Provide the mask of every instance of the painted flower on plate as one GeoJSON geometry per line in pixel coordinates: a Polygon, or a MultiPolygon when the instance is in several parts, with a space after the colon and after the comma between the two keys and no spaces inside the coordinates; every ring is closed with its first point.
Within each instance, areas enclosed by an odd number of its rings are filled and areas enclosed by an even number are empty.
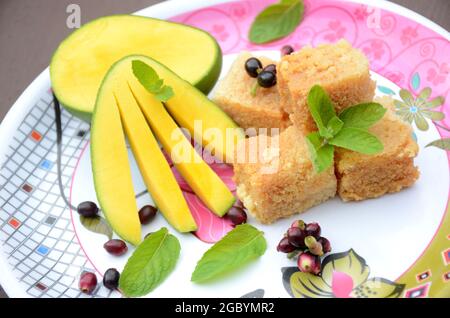
{"type": "Polygon", "coordinates": [[[402,30],[402,34],[400,38],[403,45],[408,45],[412,43],[413,39],[417,38],[418,34],[417,29],[410,26],[408,26],[402,30]]]}
{"type": "Polygon", "coordinates": [[[427,80],[431,82],[435,85],[438,85],[444,83],[447,79],[447,77],[450,72],[450,67],[447,63],[443,63],[437,68],[432,68],[428,69],[427,74],[427,80]]]}
{"type": "Polygon", "coordinates": [[[395,283],[383,278],[369,278],[370,270],[364,259],[357,254],[352,248],[347,252],[331,254],[324,259],[322,265],[322,276],[317,276],[307,273],[296,271],[290,275],[288,284],[290,288],[291,295],[297,298],[396,298],[400,296],[404,288],[404,285],[395,283]]]}
{"type": "Polygon", "coordinates": [[[330,42],[334,42],[344,37],[344,36],[346,32],[346,28],[342,26],[341,22],[338,20],[333,20],[328,23],[328,28],[333,31],[332,32],[325,35],[324,38],[330,42]]]}
{"type": "Polygon", "coordinates": [[[396,108],[396,113],[405,120],[410,123],[414,122],[418,129],[425,131],[430,127],[426,119],[427,118],[437,122],[445,118],[443,112],[431,110],[444,104],[444,98],[440,96],[433,99],[429,100],[432,90],[428,87],[427,87],[420,91],[416,98],[408,91],[402,88],[399,93],[401,100],[393,100],[396,108]]]}
{"type": "Polygon", "coordinates": [[[371,56],[376,60],[380,60],[383,56],[385,52],[383,42],[380,40],[372,40],[369,46],[363,48],[363,51],[366,55],[371,56]]]}

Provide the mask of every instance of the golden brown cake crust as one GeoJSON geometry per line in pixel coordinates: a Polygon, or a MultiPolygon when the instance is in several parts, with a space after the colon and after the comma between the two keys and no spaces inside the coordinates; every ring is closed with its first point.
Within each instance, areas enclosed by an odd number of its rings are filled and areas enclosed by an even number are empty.
{"type": "Polygon", "coordinates": [[[383,144],[384,149],[381,153],[374,155],[366,155],[340,148],[336,148],[335,159],[336,172],[338,180],[338,194],[344,201],[359,200],[378,197],[387,193],[397,192],[406,187],[412,186],[419,176],[419,171],[414,165],[413,159],[417,156],[418,151],[418,147],[412,136],[412,129],[410,125],[402,120],[395,113],[392,97],[383,97],[374,99],[388,109],[383,119],[368,130],[378,137],[383,144]]]}
{"type": "Polygon", "coordinates": [[[311,87],[316,84],[321,85],[329,95],[335,106],[337,113],[345,108],[363,102],[367,102],[373,99],[375,87],[375,82],[370,79],[369,62],[362,52],[354,48],[346,40],[341,40],[334,44],[323,44],[314,48],[307,46],[292,54],[284,56],[278,64],[278,86],[281,102],[281,106],[285,112],[289,113],[291,121],[302,131],[306,133],[316,129],[315,125],[309,112],[307,104],[307,96],[311,87]]]}
{"type": "MultiPolygon", "coordinates": [[[[268,157],[266,163],[234,163],[234,179],[238,187],[237,194],[249,211],[253,215],[262,223],[271,223],[278,219],[302,212],[335,196],[337,184],[333,166],[318,175],[314,170],[303,134],[292,126],[281,132],[278,144],[273,137],[268,137],[267,147],[263,147],[262,153],[268,157]],[[264,168],[278,166],[276,173],[263,173],[264,168]],[[278,163],[273,163],[278,159],[278,163]],[[279,154],[278,158],[275,154],[279,154]]],[[[241,143],[239,149],[248,155],[250,143],[262,144],[265,136],[252,137],[241,143]]]]}
{"type": "MultiPolygon", "coordinates": [[[[258,88],[256,96],[252,96],[250,92],[256,80],[247,74],[244,67],[246,60],[253,56],[247,52],[243,52],[235,60],[225,78],[220,81],[213,97],[213,101],[217,104],[231,117],[232,117],[239,126],[245,129],[250,128],[279,128],[283,129],[291,125],[287,114],[281,109],[280,102],[280,97],[276,86],[269,88],[258,88]]],[[[264,66],[271,64],[275,64],[275,62],[265,57],[258,57],[264,66]]]]}

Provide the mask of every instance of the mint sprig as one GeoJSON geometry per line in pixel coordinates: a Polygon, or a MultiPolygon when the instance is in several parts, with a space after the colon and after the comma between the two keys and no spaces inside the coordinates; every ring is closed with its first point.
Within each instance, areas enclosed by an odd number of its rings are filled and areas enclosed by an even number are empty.
{"type": "Polygon", "coordinates": [[[158,231],[153,233],[142,242],[136,249],[126,264],[119,281],[119,288],[127,297],[137,297],[145,295],[158,286],[173,270],[179,257],[180,251],[180,245],[178,239],[174,236],[168,233],[167,228],[162,228],[158,231]]]}
{"type": "Polygon", "coordinates": [[[147,64],[139,60],[132,60],[132,66],[133,74],[147,91],[155,96],[159,101],[163,102],[167,102],[174,94],[173,90],[170,86],[164,85],[164,81],[161,79],[153,68],[147,64]]]}
{"type": "Polygon", "coordinates": [[[238,226],[230,232],[208,250],[199,261],[191,277],[191,281],[196,282],[202,282],[207,281],[238,268],[259,257],[265,253],[267,245],[263,233],[254,227],[248,224],[244,224],[238,226]]]}
{"type": "Polygon", "coordinates": [[[386,109],[381,105],[377,103],[363,103],[347,108],[337,116],[332,102],[325,90],[320,85],[316,85],[311,88],[307,100],[310,113],[318,128],[318,132],[312,132],[306,136],[306,140],[315,170],[319,173],[329,168],[333,164],[334,146],[335,146],[370,155],[378,153],[383,150],[383,146],[379,139],[367,130],[384,116],[386,109]]]}
{"type": "Polygon", "coordinates": [[[303,19],[304,9],[304,5],[303,0],[281,0],[277,3],[269,6],[259,13],[252,24],[248,36],[250,41],[257,44],[261,44],[273,41],[284,37],[293,32],[303,19]]]}

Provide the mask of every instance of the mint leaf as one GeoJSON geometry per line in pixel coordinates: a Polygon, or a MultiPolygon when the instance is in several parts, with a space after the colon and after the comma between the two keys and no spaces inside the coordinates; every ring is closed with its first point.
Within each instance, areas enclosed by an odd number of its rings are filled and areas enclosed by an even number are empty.
{"type": "Polygon", "coordinates": [[[339,114],[339,118],[344,122],[344,127],[350,127],[357,128],[366,129],[370,127],[377,122],[383,117],[386,112],[386,110],[383,106],[378,103],[363,103],[345,109],[339,114]]]}
{"type": "Polygon", "coordinates": [[[168,101],[174,94],[172,88],[169,86],[163,85],[163,80],[159,78],[159,77],[155,70],[150,66],[143,62],[139,60],[132,60],[132,67],[133,73],[138,80],[144,88],[162,102],[168,101]]]}
{"type": "Polygon", "coordinates": [[[378,153],[383,150],[383,146],[376,136],[373,135],[364,129],[348,127],[344,127],[334,138],[328,140],[329,143],[336,146],[369,155],[378,153]]]}
{"type": "Polygon", "coordinates": [[[158,231],[153,233],[138,246],[126,264],[119,281],[119,287],[124,294],[129,297],[139,297],[147,294],[160,284],[169,274],[174,268],[179,257],[180,251],[180,245],[178,239],[174,236],[168,233],[167,228],[162,228],[158,231]]]}
{"type": "Polygon", "coordinates": [[[263,233],[254,227],[248,224],[244,224],[238,226],[211,247],[202,257],[198,263],[191,277],[191,281],[196,282],[201,282],[206,281],[233,270],[244,265],[248,262],[261,256],[265,253],[267,245],[263,233]]]}
{"type": "Polygon", "coordinates": [[[333,116],[329,121],[327,125],[327,129],[329,133],[333,136],[334,136],[341,130],[344,125],[344,122],[340,120],[337,116],[333,116]]]}
{"type": "Polygon", "coordinates": [[[280,0],[277,4],[271,5],[258,14],[251,26],[248,37],[251,42],[258,44],[270,42],[284,37],[293,32],[300,23],[303,18],[304,10],[304,5],[302,0],[280,0]]]}
{"type": "Polygon", "coordinates": [[[318,85],[314,85],[310,90],[308,94],[307,101],[310,112],[318,128],[319,132],[321,136],[328,139],[333,137],[333,134],[330,133],[327,128],[328,123],[336,114],[333,104],[328,95],[322,87],[318,85]]]}
{"type": "Polygon", "coordinates": [[[314,132],[306,135],[306,140],[309,149],[312,162],[317,173],[321,173],[331,167],[333,163],[334,153],[334,146],[327,144],[323,145],[323,140],[320,136],[318,132],[314,132]]]}
{"type": "Polygon", "coordinates": [[[155,94],[155,97],[159,100],[164,102],[170,99],[174,94],[173,89],[169,86],[164,86],[159,92],[155,94]]]}

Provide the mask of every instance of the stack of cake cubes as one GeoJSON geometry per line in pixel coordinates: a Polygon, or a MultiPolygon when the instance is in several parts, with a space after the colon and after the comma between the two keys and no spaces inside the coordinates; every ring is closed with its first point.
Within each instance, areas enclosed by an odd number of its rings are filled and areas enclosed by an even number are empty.
{"type": "MultiPolygon", "coordinates": [[[[392,98],[387,96],[374,98],[376,85],[370,76],[368,60],[363,53],[353,47],[344,39],[336,43],[303,48],[297,52],[282,57],[277,66],[277,85],[268,89],[259,89],[255,97],[249,93],[255,80],[246,74],[243,63],[252,55],[243,52],[233,64],[228,74],[219,84],[214,99],[242,128],[280,128],[279,136],[259,134],[246,139],[239,146],[234,165],[234,178],[237,185],[237,194],[250,213],[263,223],[271,223],[279,218],[302,212],[333,197],[338,194],[343,201],[361,200],[378,197],[410,186],[419,178],[419,172],[413,161],[419,152],[410,125],[396,115],[392,98]],[[374,155],[367,155],[336,147],[333,166],[320,174],[315,171],[305,139],[307,134],[317,129],[308,109],[307,98],[310,88],[317,84],[322,86],[333,102],[337,113],[348,107],[361,103],[374,101],[384,106],[387,110],[383,118],[369,129],[384,145],[383,151],[374,155]],[[263,160],[249,160],[256,148],[263,160]]],[[[259,58],[263,64],[275,63],[264,58],[259,58]]]]}

